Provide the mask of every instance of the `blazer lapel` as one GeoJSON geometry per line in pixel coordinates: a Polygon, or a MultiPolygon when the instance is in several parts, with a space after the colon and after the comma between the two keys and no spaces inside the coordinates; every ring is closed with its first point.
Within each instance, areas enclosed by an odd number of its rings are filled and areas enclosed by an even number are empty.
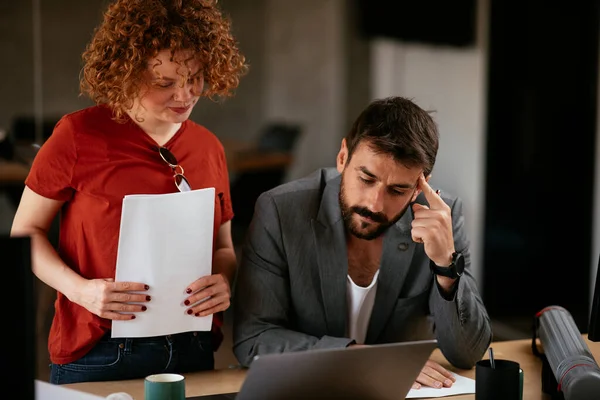
{"type": "Polygon", "coordinates": [[[406,278],[416,245],[411,238],[411,232],[412,210],[408,209],[398,222],[387,230],[384,237],[383,249],[377,286],[377,291],[367,333],[366,343],[375,343],[386,324],[394,308],[406,278]]]}
{"type": "Polygon", "coordinates": [[[348,262],[343,220],[339,206],[339,194],[341,175],[326,183],[317,218],[312,221],[312,226],[321,286],[321,293],[326,319],[328,335],[338,337],[345,337],[347,316],[346,295],[347,269],[348,262]]]}

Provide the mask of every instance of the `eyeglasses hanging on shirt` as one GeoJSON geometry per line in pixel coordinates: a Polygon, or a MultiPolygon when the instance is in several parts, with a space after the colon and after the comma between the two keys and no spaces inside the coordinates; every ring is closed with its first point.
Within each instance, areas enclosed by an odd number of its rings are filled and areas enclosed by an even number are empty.
{"type": "Polygon", "coordinates": [[[162,146],[158,148],[161,157],[169,166],[173,172],[173,178],[176,186],[180,192],[187,192],[191,191],[191,187],[188,181],[184,175],[184,170],[182,166],[178,162],[176,157],[166,148],[162,146]]]}

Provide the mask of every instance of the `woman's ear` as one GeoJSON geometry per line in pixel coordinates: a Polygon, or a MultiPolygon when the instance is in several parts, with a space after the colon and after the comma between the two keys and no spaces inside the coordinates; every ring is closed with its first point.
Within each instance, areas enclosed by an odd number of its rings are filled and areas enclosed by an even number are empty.
{"type": "Polygon", "coordinates": [[[339,173],[342,173],[346,165],[346,164],[348,157],[348,151],[345,138],[342,140],[340,149],[336,158],[336,163],[337,169],[339,173]]]}

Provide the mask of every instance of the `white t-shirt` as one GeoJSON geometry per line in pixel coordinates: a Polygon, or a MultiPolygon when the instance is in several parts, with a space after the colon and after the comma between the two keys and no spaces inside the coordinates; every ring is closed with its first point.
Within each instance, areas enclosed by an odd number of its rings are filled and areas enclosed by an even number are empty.
{"type": "Polygon", "coordinates": [[[347,293],[348,315],[348,337],[355,340],[359,344],[364,344],[373,307],[376,293],[379,269],[375,274],[371,283],[366,287],[362,287],[355,284],[349,274],[347,277],[347,293]]]}

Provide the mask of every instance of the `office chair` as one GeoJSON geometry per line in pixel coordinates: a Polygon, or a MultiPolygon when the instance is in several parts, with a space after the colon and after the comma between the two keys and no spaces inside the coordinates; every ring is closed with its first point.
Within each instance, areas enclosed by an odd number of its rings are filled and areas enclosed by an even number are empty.
{"type": "MultiPolygon", "coordinates": [[[[243,235],[253,216],[255,203],[260,194],[283,183],[287,172],[287,167],[263,168],[240,173],[231,183],[231,194],[233,210],[235,215],[232,224],[234,243],[242,239],[243,235]]],[[[257,146],[253,151],[266,153],[273,152],[279,152],[288,153],[292,152],[301,134],[301,126],[294,124],[274,123],[267,126],[259,138],[257,146]]]]}

